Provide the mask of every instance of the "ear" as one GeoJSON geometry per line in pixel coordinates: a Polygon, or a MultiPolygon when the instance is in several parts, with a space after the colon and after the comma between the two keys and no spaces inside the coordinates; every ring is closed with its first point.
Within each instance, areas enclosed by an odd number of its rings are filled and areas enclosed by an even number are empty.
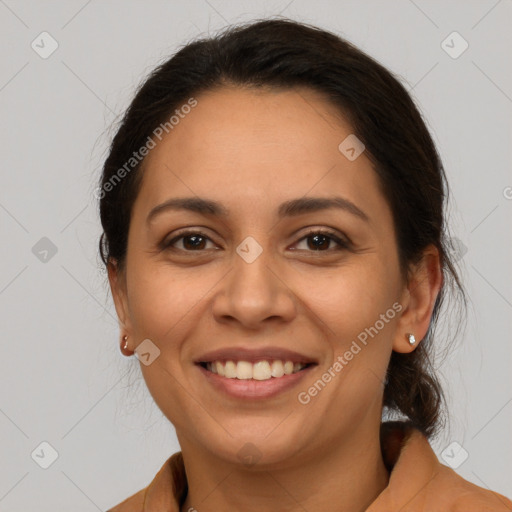
{"type": "Polygon", "coordinates": [[[124,272],[119,267],[118,262],[114,260],[110,260],[107,266],[108,272],[108,278],[113,299],[119,322],[121,332],[127,334],[129,340],[132,327],[128,311],[129,312],[126,289],[126,281],[124,272]]]}
{"type": "Polygon", "coordinates": [[[400,302],[404,309],[398,322],[393,347],[394,352],[406,353],[412,352],[426,335],[435,303],[443,282],[443,278],[438,247],[430,244],[424,251],[421,261],[410,270],[408,283],[403,292],[400,302]],[[407,337],[409,333],[413,334],[417,340],[414,346],[410,344],[407,337]]]}

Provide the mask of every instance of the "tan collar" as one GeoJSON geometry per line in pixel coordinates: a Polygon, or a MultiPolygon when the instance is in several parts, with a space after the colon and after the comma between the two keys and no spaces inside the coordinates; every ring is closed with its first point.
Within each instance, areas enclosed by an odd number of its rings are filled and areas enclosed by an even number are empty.
{"type": "MultiPolygon", "coordinates": [[[[381,425],[381,443],[384,462],[390,471],[390,479],[388,484],[365,512],[448,512],[452,511],[477,512],[489,511],[512,512],[512,501],[499,494],[479,487],[465,480],[451,469],[439,462],[426,437],[419,431],[402,422],[386,422],[381,425]]],[[[182,454],[178,452],[171,456],[163,465],[149,486],[111,510],[110,512],[178,512],[186,496],[188,489],[182,454]]]]}

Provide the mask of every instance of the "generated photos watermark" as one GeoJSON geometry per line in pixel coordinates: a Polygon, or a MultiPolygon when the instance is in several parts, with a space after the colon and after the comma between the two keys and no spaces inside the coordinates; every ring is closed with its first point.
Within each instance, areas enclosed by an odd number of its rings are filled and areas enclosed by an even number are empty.
{"type": "Polygon", "coordinates": [[[107,193],[114,189],[117,184],[141,162],[149,154],[150,150],[156,147],[155,137],[161,142],[164,135],[170,133],[188,113],[190,113],[193,107],[197,106],[198,102],[195,98],[191,97],[188,101],[179,108],[175,110],[173,114],[166,122],[162,123],[154,129],[152,133],[154,137],[148,136],[146,142],[138,150],[133,152],[132,155],[102,186],[95,189],[94,193],[95,199],[103,199],[107,193]]]}
{"type": "Polygon", "coordinates": [[[306,390],[298,393],[297,398],[300,404],[305,405],[309,404],[313,398],[319,394],[348,364],[357,354],[361,352],[362,348],[368,344],[368,337],[374,338],[385,326],[391,320],[403,309],[401,304],[396,302],[383,314],[381,314],[379,319],[371,326],[366,328],[357,335],[357,341],[353,340],[351,346],[343,354],[338,356],[332,366],[327,369],[318,380],[306,390]]]}

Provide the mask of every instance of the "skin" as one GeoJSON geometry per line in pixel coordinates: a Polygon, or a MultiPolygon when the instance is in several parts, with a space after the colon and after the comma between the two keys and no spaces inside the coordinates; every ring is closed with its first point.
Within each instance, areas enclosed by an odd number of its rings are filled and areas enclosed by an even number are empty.
{"type": "Polygon", "coordinates": [[[142,373],[155,402],[175,427],[186,465],[189,490],[183,511],[193,507],[199,511],[238,510],[314,511],[364,510],[388,484],[389,475],[383,463],[379,444],[383,383],[391,352],[411,352],[426,334],[442,278],[437,248],[428,246],[421,263],[411,269],[409,284],[401,278],[392,214],[378,186],[377,176],[365,152],[351,162],[337,148],[353,130],[324,98],[312,90],[264,91],[223,88],[197,96],[198,105],[153,149],[145,160],[143,184],[132,209],[125,268],[109,265],[109,278],[122,333],[127,334],[130,351],[148,337],[162,351],[149,366],[141,365],[142,373]],[[275,397],[258,401],[234,399],[214,390],[193,362],[201,353],[230,346],[259,347],[275,346],[295,350],[319,361],[303,383],[275,397]],[[298,392],[307,390],[350,346],[359,334],[378,320],[397,301],[403,309],[378,332],[326,387],[305,406],[297,401],[298,392]],[[369,223],[346,211],[334,208],[278,219],[277,208],[283,201],[304,197],[345,197],[368,215],[369,223]],[[169,210],[145,224],[150,209],[170,198],[196,196],[221,202],[231,213],[224,218],[182,210],[169,210]],[[314,240],[305,237],[310,228],[330,228],[351,242],[348,249],[329,239],[320,241],[321,250],[315,250],[314,240]],[[160,249],[158,243],[175,238],[184,227],[199,229],[209,237],[195,249],[189,238],[175,241],[174,248],[160,249]],[[235,250],[248,235],[256,239],[263,251],[250,265],[235,250]],[[257,447],[259,460],[252,466],[244,465],[237,453],[248,441],[257,447]],[[414,333],[418,342],[411,348],[405,333],[414,333]]]}

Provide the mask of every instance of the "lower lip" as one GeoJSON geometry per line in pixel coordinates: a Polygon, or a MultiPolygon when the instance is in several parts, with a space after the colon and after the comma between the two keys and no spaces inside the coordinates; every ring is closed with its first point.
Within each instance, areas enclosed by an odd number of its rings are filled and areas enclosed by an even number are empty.
{"type": "Polygon", "coordinates": [[[265,380],[244,379],[230,378],[223,377],[206,369],[198,364],[197,366],[208,381],[213,386],[218,390],[234,398],[249,399],[261,399],[270,398],[290,389],[298,384],[310,371],[315,365],[309,366],[295,373],[276,378],[272,378],[265,380]]]}

